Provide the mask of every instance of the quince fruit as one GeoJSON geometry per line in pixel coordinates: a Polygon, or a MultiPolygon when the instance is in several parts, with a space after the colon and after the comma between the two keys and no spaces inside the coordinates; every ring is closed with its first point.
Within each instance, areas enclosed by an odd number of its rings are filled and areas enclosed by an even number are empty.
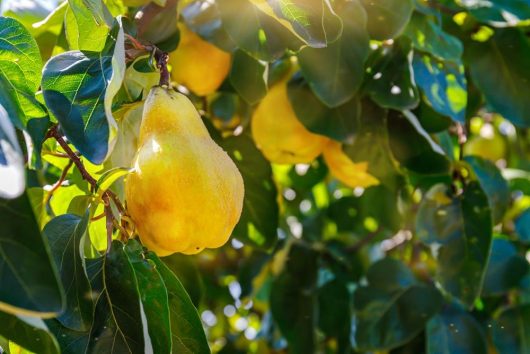
{"type": "Polygon", "coordinates": [[[360,187],[365,188],[379,184],[379,180],[367,172],[368,170],[368,162],[355,163],[343,152],[342,145],[338,142],[330,140],[324,149],[323,154],[324,159],[332,175],[347,186],[353,188],[360,187]]]}
{"type": "Polygon", "coordinates": [[[289,101],[287,93],[287,80],[284,79],[272,87],[253,113],[251,124],[252,135],[258,147],[269,161],[280,164],[286,164],[309,163],[322,153],[324,147],[328,141],[328,138],[308,131],[298,119],[289,101]]]}
{"type": "Polygon", "coordinates": [[[141,240],[145,246],[161,257],[177,252],[188,254],[195,254],[206,248],[216,248],[226,244],[242,212],[244,189],[242,176],[234,163],[225,151],[212,140],[196,109],[187,97],[165,87],[153,87],[145,102],[138,142],[139,147],[134,160],[134,172],[128,176],[125,182],[125,189],[128,211],[135,224],[141,240]]]}
{"type": "Polygon", "coordinates": [[[185,86],[197,95],[202,96],[208,95],[216,91],[225,79],[229,72],[231,64],[231,55],[199,37],[199,36],[190,30],[184,25],[179,23],[180,37],[180,41],[176,50],[170,54],[168,63],[172,66],[171,76],[174,81],[185,86]]]}
{"type": "Polygon", "coordinates": [[[481,157],[495,162],[500,159],[505,158],[506,152],[506,144],[501,136],[496,134],[491,137],[475,136],[470,139],[464,146],[464,151],[465,155],[473,155],[481,157]]]}

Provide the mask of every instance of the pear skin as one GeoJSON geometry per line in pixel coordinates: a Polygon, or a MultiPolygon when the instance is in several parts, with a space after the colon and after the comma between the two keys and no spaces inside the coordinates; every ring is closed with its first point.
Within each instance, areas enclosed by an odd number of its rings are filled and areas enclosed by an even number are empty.
{"type": "Polygon", "coordinates": [[[183,24],[179,24],[180,34],[181,35],[179,44],[176,50],[170,54],[168,63],[172,66],[171,76],[174,81],[185,86],[198,96],[206,96],[216,91],[222,83],[228,74],[231,66],[231,55],[199,37],[199,36],[190,30],[183,24]]]}
{"type": "Polygon", "coordinates": [[[186,254],[195,254],[206,248],[216,248],[226,244],[241,215],[243,205],[244,189],[242,176],[234,163],[225,151],[212,140],[196,109],[186,96],[164,87],[154,87],[150,92],[145,103],[139,137],[139,147],[134,162],[135,171],[126,178],[125,185],[127,207],[143,244],[160,256],[166,256],[178,252],[186,254]]]}
{"type": "Polygon", "coordinates": [[[251,125],[252,135],[258,147],[269,161],[280,164],[286,164],[309,163],[321,154],[328,140],[326,137],[309,132],[298,119],[288,99],[287,92],[287,80],[278,83],[272,87],[256,109],[252,117],[251,125]]]}
{"type": "Polygon", "coordinates": [[[365,188],[379,184],[379,180],[370,174],[368,172],[368,162],[364,162],[354,163],[342,150],[342,145],[338,142],[331,139],[324,149],[323,154],[324,159],[332,175],[340,181],[351,188],[355,188],[360,187],[365,188]]]}

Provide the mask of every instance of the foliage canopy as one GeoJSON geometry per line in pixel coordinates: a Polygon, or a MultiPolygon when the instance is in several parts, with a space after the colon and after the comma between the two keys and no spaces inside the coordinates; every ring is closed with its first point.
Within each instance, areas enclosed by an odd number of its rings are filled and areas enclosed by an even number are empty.
{"type": "MultiPolygon", "coordinates": [[[[2,0],[0,22],[0,347],[9,352],[61,353],[417,353],[500,354],[530,353],[530,19],[530,3],[526,0],[463,1],[459,0],[115,0],[2,0]],[[197,106],[212,138],[230,155],[244,178],[245,190],[243,213],[228,245],[192,256],[158,257],[134,238],[134,226],[125,209],[124,182],[132,168],[145,96],[165,73],[164,54],[168,53],[173,82],[197,106]],[[282,84],[283,104],[260,109],[280,133],[288,124],[335,147],[336,159],[322,154],[303,163],[279,164],[270,161],[252,129],[253,113],[282,84]],[[198,54],[216,48],[187,64],[180,51],[185,45],[198,54]],[[189,45],[186,35],[203,42],[189,45]]],[[[291,136],[269,135],[264,141],[276,142],[291,136]]]]}

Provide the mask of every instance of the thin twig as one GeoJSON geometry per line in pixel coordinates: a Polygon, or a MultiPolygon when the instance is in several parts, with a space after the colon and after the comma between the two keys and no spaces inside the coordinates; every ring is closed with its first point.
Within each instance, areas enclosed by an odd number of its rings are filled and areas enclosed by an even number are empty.
{"type": "Polygon", "coordinates": [[[53,194],[62,184],[65,180],[68,173],[73,164],[74,163],[71,159],[63,170],[61,175],[59,179],[48,192],[45,200],[44,205],[48,204],[53,194]]]}
{"type": "MultiPolygon", "coordinates": [[[[69,168],[74,163],[84,179],[89,183],[92,192],[96,191],[98,187],[97,181],[90,174],[86,169],[78,154],[73,151],[60,133],[58,125],[54,125],[46,134],[46,138],[53,137],[63,149],[70,159],[70,163],[64,171],[58,183],[60,185],[66,176],[69,168]]],[[[111,207],[111,201],[115,204],[119,211],[122,215],[126,214],[126,210],[119,199],[116,194],[109,190],[105,190],[101,195],[104,205],[104,216],[106,216],[107,242],[107,252],[110,251],[112,240],[112,235],[114,228],[114,221],[115,219],[111,207]]],[[[94,218],[93,220],[96,220],[102,217],[101,215],[94,218]]],[[[118,224],[118,228],[122,228],[118,224]]]]}
{"type": "Polygon", "coordinates": [[[92,191],[95,191],[97,188],[97,181],[89,174],[79,156],[70,148],[68,144],[64,139],[61,133],[59,132],[58,125],[54,125],[48,132],[49,136],[55,138],[55,139],[63,149],[75,165],[80,172],[83,178],[91,185],[92,191]]]}
{"type": "MultiPolygon", "coordinates": [[[[59,131],[58,125],[55,125],[48,131],[47,136],[53,137],[59,144],[63,149],[80,172],[83,178],[90,184],[92,192],[96,191],[98,187],[97,182],[90,174],[85,168],[83,163],[78,154],[73,151],[68,144],[64,139],[62,135],[59,131]]],[[[125,211],[125,209],[119,200],[119,199],[111,190],[106,190],[102,195],[108,195],[113,201],[116,205],[119,211],[121,212],[125,211]]]]}
{"type": "Polygon", "coordinates": [[[66,154],[51,152],[46,152],[46,154],[52,156],[62,158],[68,158],[69,160],[69,156],[66,154]]]}
{"type": "Polygon", "coordinates": [[[105,217],[105,212],[104,212],[100,214],[91,218],[90,220],[92,221],[96,221],[101,219],[101,218],[105,217]]]}
{"type": "Polygon", "coordinates": [[[114,218],[110,204],[109,196],[104,194],[103,198],[104,204],[105,204],[104,209],[106,217],[106,221],[107,241],[107,250],[106,248],[107,255],[110,251],[112,242],[112,237],[114,226],[114,218]]]}
{"type": "Polygon", "coordinates": [[[379,235],[380,230],[379,228],[376,230],[368,234],[356,243],[345,248],[346,253],[353,253],[358,251],[363,247],[368,244],[372,241],[379,235]]]}

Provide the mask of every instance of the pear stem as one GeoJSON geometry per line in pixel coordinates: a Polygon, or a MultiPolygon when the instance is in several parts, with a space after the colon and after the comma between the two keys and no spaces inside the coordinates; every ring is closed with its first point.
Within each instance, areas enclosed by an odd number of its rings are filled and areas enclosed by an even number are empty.
{"type": "Polygon", "coordinates": [[[157,62],[157,67],[159,68],[160,72],[160,78],[159,85],[162,86],[169,86],[170,75],[167,66],[169,57],[168,53],[160,51],[157,47],[157,49],[155,52],[155,58],[157,62]]]}
{"type": "Polygon", "coordinates": [[[143,44],[135,38],[128,34],[126,34],[127,39],[132,43],[133,47],[137,50],[141,50],[151,52],[156,62],[157,67],[160,71],[160,75],[159,86],[170,86],[170,76],[167,65],[169,58],[169,54],[166,52],[164,52],[154,45],[152,44],[143,44]]]}

